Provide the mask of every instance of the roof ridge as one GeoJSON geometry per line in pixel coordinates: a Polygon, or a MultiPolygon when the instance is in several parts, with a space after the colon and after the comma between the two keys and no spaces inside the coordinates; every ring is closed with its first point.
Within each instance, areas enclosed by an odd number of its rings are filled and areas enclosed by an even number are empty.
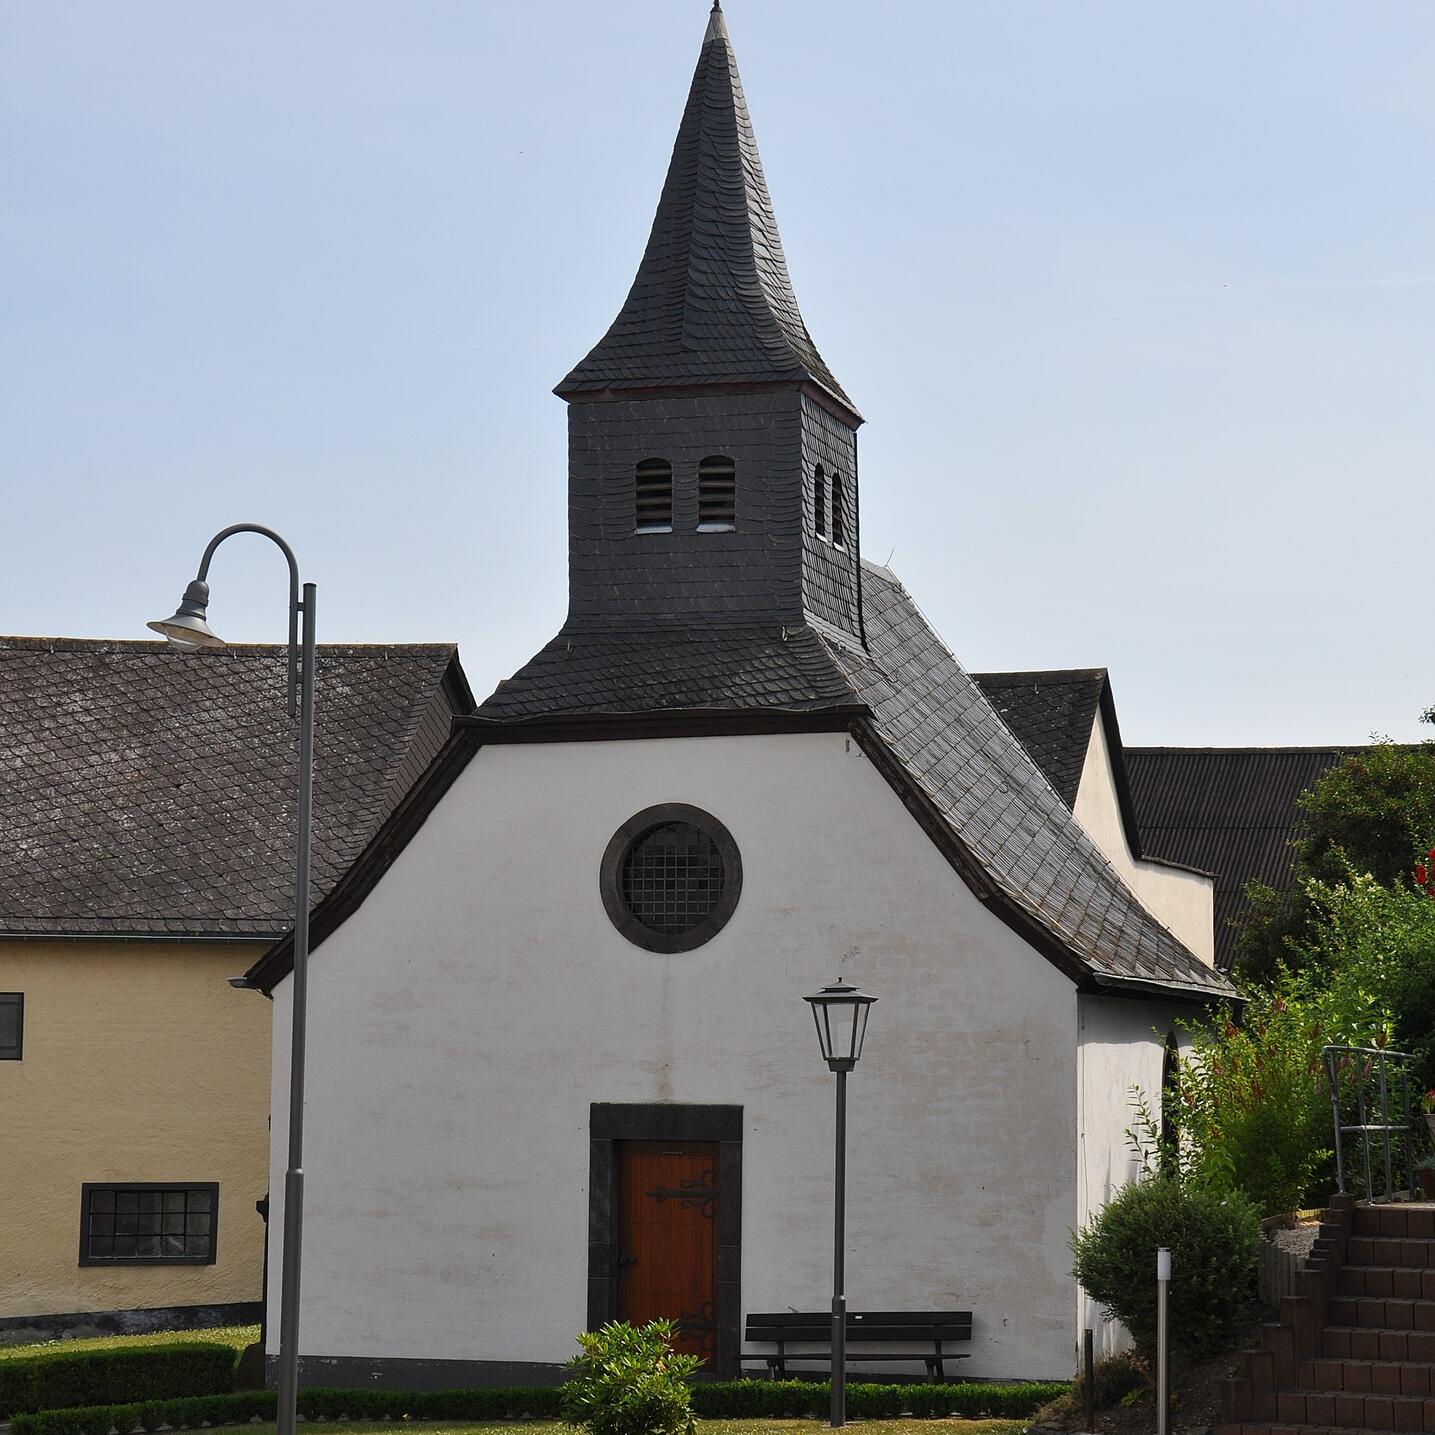
{"type": "MultiPolygon", "coordinates": [[[[47,652],[122,651],[146,654],[177,651],[167,640],[116,638],[52,637],[37,635],[0,635],[0,650],[47,652]]],[[[366,642],[322,642],[315,645],[318,653],[391,651],[424,655],[457,654],[457,642],[366,642]]],[[[287,643],[232,642],[217,650],[200,650],[209,655],[225,652],[248,652],[279,653],[287,650],[287,643]]]]}

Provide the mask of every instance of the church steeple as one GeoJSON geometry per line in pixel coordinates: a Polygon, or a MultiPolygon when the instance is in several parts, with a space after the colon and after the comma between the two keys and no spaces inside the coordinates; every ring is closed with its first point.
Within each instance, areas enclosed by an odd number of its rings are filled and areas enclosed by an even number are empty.
{"type": "Polygon", "coordinates": [[[564,635],[683,629],[699,635],[740,626],[784,634],[813,620],[861,642],[862,626],[859,567],[856,430],[863,420],[813,345],[794,297],[722,10],[713,6],[649,241],[630,294],[607,334],[555,391],[568,402],[570,607],[564,635]]]}
{"type": "Polygon", "coordinates": [[[855,427],[861,417],[816,349],[797,306],[724,15],[714,3],[646,251],[625,304],[604,337],[554,391],[568,400],[611,391],[633,392],[727,385],[794,384],[812,386],[855,427]]]}

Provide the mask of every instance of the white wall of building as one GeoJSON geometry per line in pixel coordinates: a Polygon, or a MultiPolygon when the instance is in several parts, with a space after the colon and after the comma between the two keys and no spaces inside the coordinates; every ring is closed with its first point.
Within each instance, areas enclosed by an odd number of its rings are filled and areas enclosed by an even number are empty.
{"type": "MultiPolygon", "coordinates": [[[[850,1081],[848,1298],[851,1307],[972,1307],[974,1356],[959,1369],[974,1376],[1068,1377],[1074,1360],[1069,1232],[1077,1218],[1078,1011],[1073,985],[978,903],[853,742],[841,733],[483,748],[363,906],[313,954],[310,978],[303,1349],[313,1355],[562,1362],[586,1319],[590,1102],[734,1103],[744,1107],[742,1310],[825,1307],[830,1295],[832,1079],[821,1062],[803,996],[842,971],[879,995],[862,1062],[850,1081]],[[613,831],[641,808],[668,801],[696,804],[725,822],[743,854],[744,892],[730,924],[705,947],[671,957],[642,951],[615,932],[599,899],[598,864],[613,831]]],[[[273,1257],[282,1214],[290,982],[274,992],[273,1257]]]]}
{"type": "MultiPolygon", "coordinates": [[[[1091,996],[1079,997],[1077,1194],[1078,1219],[1082,1227],[1123,1186],[1140,1175],[1140,1164],[1125,1136],[1137,1118],[1132,1106],[1134,1089],[1139,1089],[1157,1122],[1161,1114],[1162,1077],[1166,1037],[1173,1034],[1183,1046],[1188,1043],[1177,1023],[1191,1011],[1174,1003],[1091,996]]],[[[1097,1358],[1129,1346],[1130,1338],[1124,1327],[1104,1320],[1104,1309],[1077,1290],[1077,1330],[1094,1329],[1097,1358]]],[[[1155,1256],[1153,1251],[1151,1278],[1155,1279],[1155,1256]]]]}
{"type": "Polygon", "coordinates": [[[1094,723],[1073,810],[1078,821],[1144,906],[1200,959],[1210,965],[1215,965],[1214,910],[1214,878],[1167,865],[1134,858],[1121,816],[1109,743],[1099,713],[1094,723]]]}

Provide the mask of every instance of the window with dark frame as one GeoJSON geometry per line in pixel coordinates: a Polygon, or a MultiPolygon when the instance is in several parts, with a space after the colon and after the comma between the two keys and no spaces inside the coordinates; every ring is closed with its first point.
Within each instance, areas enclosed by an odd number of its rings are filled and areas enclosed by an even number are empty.
{"type": "Polygon", "coordinates": [[[735,463],[730,457],[715,455],[702,459],[698,471],[699,531],[732,531],[735,526],[735,463]]]}
{"type": "Polygon", "coordinates": [[[83,1184],[79,1265],[190,1264],[214,1264],[216,1257],[218,1183],[87,1183],[83,1184]]]}
{"type": "Polygon", "coordinates": [[[635,466],[635,524],[637,533],[670,532],[672,528],[672,466],[667,461],[659,459],[645,459],[635,466]]]}
{"type": "Polygon", "coordinates": [[[0,1060],[21,1060],[23,1051],[23,1025],[24,993],[0,993],[0,1060]]]}
{"type": "Polygon", "coordinates": [[[621,876],[623,900],[635,919],[651,931],[672,936],[687,933],[709,919],[722,897],[725,879],[723,860],[712,835],[687,822],[668,822],[652,828],[635,839],[622,862],[621,876]]]}
{"type": "Polygon", "coordinates": [[[825,472],[822,465],[818,464],[814,470],[813,507],[814,530],[818,538],[827,538],[827,521],[826,508],[827,498],[825,472]]]}
{"type": "Polygon", "coordinates": [[[831,477],[832,506],[831,525],[832,543],[840,548],[845,545],[844,479],[840,472],[834,471],[831,477]]]}

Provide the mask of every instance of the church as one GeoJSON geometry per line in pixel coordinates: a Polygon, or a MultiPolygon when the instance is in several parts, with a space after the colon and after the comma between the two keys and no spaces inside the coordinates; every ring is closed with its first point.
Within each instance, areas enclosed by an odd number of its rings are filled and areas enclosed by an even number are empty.
{"type": "MultiPolygon", "coordinates": [[[[306,1383],[444,1387],[555,1381],[583,1328],[666,1313],[715,1374],[740,1371],[749,1312],[825,1309],[831,1292],[833,1089],[802,998],[840,975],[879,997],[848,1095],[847,1295],[850,1309],[971,1309],[963,1377],[1068,1378],[1085,1325],[1114,1340],[1072,1279],[1069,1234],[1134,1174],[1124,1135],[1133,1085],[1158,1098],[1183,1018],[1234,993],[1214,961],[1211,878],[1142,856],[1100,731],[1064,797],[938,636],[892,571],[861,559],[857,406],[817,351],[795,299],[723,14],[714,6],[637,279],[608,332],[556,389],[568,413],[570,611],[559,634],[469,715],[313,914],[309,1007],[301,1379],[306,1383]]],[[[247,975],[273,999],[272,1230],[282,1217],[292,946],[281,941],[247,975]]],[[[269,1354],[277,1352],[278,1241],[271,1242],[269,1354]]]]}

